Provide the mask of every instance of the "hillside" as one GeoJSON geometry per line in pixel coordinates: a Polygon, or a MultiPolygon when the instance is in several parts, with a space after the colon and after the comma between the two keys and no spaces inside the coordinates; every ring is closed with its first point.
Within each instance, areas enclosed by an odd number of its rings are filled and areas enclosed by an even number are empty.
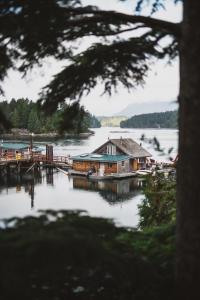
{"type": "Polygon", "coordinates": [[[177,111],[166,111],[168,112],[154,113],[137,115],[130,118],[126,120],[121,122],[120,125],[121,128],[177,128],[177,111]]]}
{"type": "Polygon", "coordinates": [[[169,111],[173,111],[178,109],[178,104],[174,101],[158,101],[156,102],[144,102],[138,103],[140,102],[134,102],[130,104],[125,108],[116,114],[114,115],[117,116],[126,116],[130,118],[131,117],[136,115],[145,114],[162,112],[169,111]]]}
{"type": "Polygon", "coordinates": [[[118,127],[120,126],[120,122],[125,120],[128,119],[124,116],[113,116],[111,117],[98,117],[98,119],[100,122],[102,127],[118,127]]]}

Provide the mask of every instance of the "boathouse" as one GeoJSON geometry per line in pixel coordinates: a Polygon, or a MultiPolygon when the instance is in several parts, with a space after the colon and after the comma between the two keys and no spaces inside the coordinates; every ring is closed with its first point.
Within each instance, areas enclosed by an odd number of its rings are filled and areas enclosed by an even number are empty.
{"type": "Polygon", "coordinates": [[[139,170],[140,169],[145,169],[147,166],[147,161],[148,157],[151,157],[151,154],[147,151],[140,145],[131,139],[121,139],[110,139],[91,153],[82,154],[77,156],[72,157],[73,165],[73,170],[80,172],[87,172],[90,170],[92,170],[99,175],[115,173],[126,173],[139,170]]]}

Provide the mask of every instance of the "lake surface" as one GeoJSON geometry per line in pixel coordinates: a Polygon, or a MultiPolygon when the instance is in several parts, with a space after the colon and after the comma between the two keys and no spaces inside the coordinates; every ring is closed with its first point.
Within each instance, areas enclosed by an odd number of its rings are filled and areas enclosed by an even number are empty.
{"type": "MultiPolygon", "coordinates": [[[[137,226],[138,220],[138,205],[143,197],[142,192],[142,187],[144,183],[141,179],[135,178],[117,181],[105,181],[93,182],[81,177],[74,178],[66,176],[65,174],[55,171],[48,173],[44,170],[34,178],[29,174],[23,177],[0,178],[0,218],[8,218],[14,216],[24,216],[32,214],[36,214],[39,209],[73,209],[86,210],[89,215],[110,218],[114,219],[118,225],[129,226],[137,226]]],[[[173,148],[170,156],[174,158],[177,152],[177,144],[178,130],[156,129],[132,129],[108,128],[100,128],[94,130],[95,134],[87,139],[75,139],[61,140],[54,143],[54,155],[73,155],[91,152],[106,141],[109,138],[131,138],[140,143],[140,136],[145,133],[146,138],[151,139],[155,136],[159,141],[161,146],[164,150],[165,154],[160,155],[160,153],[154,150],[152,144],[142,142],[142,146],[148,150],[157,161],[169,161],[168,149],[173,148]]]]}

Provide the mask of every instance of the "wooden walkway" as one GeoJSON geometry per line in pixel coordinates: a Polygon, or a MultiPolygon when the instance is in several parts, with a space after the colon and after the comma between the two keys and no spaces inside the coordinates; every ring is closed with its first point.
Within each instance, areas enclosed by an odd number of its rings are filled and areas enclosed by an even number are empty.
{"type": "Polygon", "coordinates": [[[5,156],[1,156],[0,159],[0,166],[4,165],[16,164],[16,165],[20,163],[22,164],[25,163],[29,164],[32,163],[36,163],[50,166],[54,167],[59,166],[71,167],[71,161],[69,156],[52,156],[54,157],[50,160],[51,159],[47,159],[46,155],[41,154],[25,155],[21,155],[17,154],[17,155],[12,154],[8,154],[5,156]]]}

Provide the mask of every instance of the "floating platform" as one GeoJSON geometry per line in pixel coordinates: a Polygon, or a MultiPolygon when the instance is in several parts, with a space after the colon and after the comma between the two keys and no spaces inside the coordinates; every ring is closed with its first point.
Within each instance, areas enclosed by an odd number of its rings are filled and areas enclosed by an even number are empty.
{"type": "Polygon", "coordinates": [[[69,171],[68,169],[68,174],[74,176],[82,176],[87,177],[87,175],[90,180],[102,180],[119,179],[123,179],[127,178],[136,177],[137,175],[137,173],[136,172],[124,173],[113,173],[106,175],[101,176],[99,175],[93,174],[88,176],[88,173],[86,172],[74,171],[76,170],[70,169],[69,171]]]}

